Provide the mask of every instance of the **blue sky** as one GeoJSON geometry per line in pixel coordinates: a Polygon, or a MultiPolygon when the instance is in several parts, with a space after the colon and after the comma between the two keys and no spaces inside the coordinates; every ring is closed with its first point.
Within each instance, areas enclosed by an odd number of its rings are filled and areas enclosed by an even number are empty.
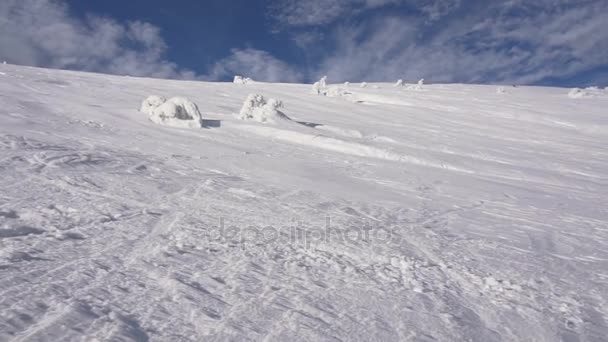
{"type": "Polygon", "coordinates": [[[3,0],[0,4],[0,59],[19,64],[142,76],[226,81],[239,74],[263,81],[310,82],[325,74],[334,82],[415,80],[422,78],[432,82],[499,83],[535,84],[565,86],[608,85],[608,3],[604,0],[311,0],[175,0],[171,1],[151,0],[3,0]]]}

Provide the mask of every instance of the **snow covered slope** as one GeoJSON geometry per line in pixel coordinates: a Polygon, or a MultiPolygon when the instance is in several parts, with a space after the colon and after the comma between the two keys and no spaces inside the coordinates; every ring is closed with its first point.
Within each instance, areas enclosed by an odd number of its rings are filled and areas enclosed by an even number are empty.
{"type": "Polygon", "coordinates": [[[312,95],[310,85],[201,83],[121,77],[0,65],[0,341],[225,341],[606,341],[608,326],[608,93],[599,89],[591,96],[570,99],[567,88],[505,87],[462,85],[424,85],[420,87],[394,87],[392,83],[330,87],[327,96],[312,95]],[[175,128],[155,124],[137,109],[147,96],[184,97],[196,103],[204,119],[202,129],[175,128]],[[238,120],[237,115],[249,93],[283,101],[282,111],[289,119],[270,124],[238,120]]]}

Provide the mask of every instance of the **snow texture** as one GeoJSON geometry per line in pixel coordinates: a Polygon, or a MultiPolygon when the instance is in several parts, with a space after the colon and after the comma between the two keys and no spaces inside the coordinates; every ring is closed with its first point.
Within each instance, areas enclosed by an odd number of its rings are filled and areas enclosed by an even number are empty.
{"type": "Polygon", "coordinates": [[[238,118],[242,120],[255,121],[262,123],[268,123],[275,124],[284,120],[289,120],[291,119],[279,110],[283,108],[283,104],[281,101],[273,99],[268,99],[268,100],[261,95],[255,94],[250,94],[246,99],[239,113],[238,118]]]}
{"type": "MultiPolygon", "coordinates": [[[[244,87],[226,83],[191,82],[112,76],[0,64],[0,341],[563,341],[600,342],[608,336],[608,171],[608,97],[604,89],[583,89],[595,96],[573,101],[562,88],[517,86],[507,88],[509,96],[497,96],[495,85],[425,84],[423,91],[407,92],[392,82],[347,88],[351,94],[336,97],[310,96],[310,84],[251,83],[244,87]],[[170,129],[149,123],[148,116],[132,110],[148,94],[178,94],[199,104],[207,129],[170,129]],[[283,99],[293,121],[284,120],[279,102],[268,98],[283,99]],[[264,94],[248,96],[241,116],[234,115],[248,93],[264,94]]],[[[154,98],[142,102],[142,112],[151,113],[166,105],[170,117],[199,117],[191,102],[154,98]]]]}

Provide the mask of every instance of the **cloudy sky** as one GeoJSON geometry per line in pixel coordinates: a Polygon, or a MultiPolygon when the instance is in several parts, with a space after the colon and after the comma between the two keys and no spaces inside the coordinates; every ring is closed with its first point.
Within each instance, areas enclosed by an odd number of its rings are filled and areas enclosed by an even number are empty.
{"type": "Polygon", "coordinates": [[[248,0],[0,0],[0,60],[18,64],[139,76],[229,81],[236,73],[258,80],[293,82],[310,82],[327,73],[331,82],[415,80],[422,78],[437,82],[499,83],[539,84],[563,86],[608,85],[608,0],[248,0]]]}

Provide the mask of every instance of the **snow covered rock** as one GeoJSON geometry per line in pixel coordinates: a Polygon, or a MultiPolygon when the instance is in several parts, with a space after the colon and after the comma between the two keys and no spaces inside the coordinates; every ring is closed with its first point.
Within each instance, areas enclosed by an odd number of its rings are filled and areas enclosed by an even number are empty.
{"type": "Polygon", "coordinates": [[[394,85],[396,87],[400,87],[404,85],[402,84],[404,84],[402,79],[399,79],[394,85]]]}
{"type": "Polygon", "coordinates": [[[202,116],[196,104],[186,98],[176,97],[166,100],[162,97],[158,96],[150,96],[143,101],[141,106],[140,111],[148,114],[151,121],[158,124],[176,127],[187,128],[198,128],[203,127],[203,123],[202,116]]]}
{"type": "Polygon", "coordinates": [[[244,120],[255,121],[263,123],[272,123],[274,124],[282,120],[292,120],[279,110],[284,107],[281,101],[273,99],[267,99],[261,95],[255,94],[250,94],[245,101],[238,116],[239,119],[244,120]]]}
{"type": "Polygon", "coordinates": [[[233,81],[234,84],[246,84],[252,82],[252,79],[244,77],[237,75],[235,75],[233,81]]]}

